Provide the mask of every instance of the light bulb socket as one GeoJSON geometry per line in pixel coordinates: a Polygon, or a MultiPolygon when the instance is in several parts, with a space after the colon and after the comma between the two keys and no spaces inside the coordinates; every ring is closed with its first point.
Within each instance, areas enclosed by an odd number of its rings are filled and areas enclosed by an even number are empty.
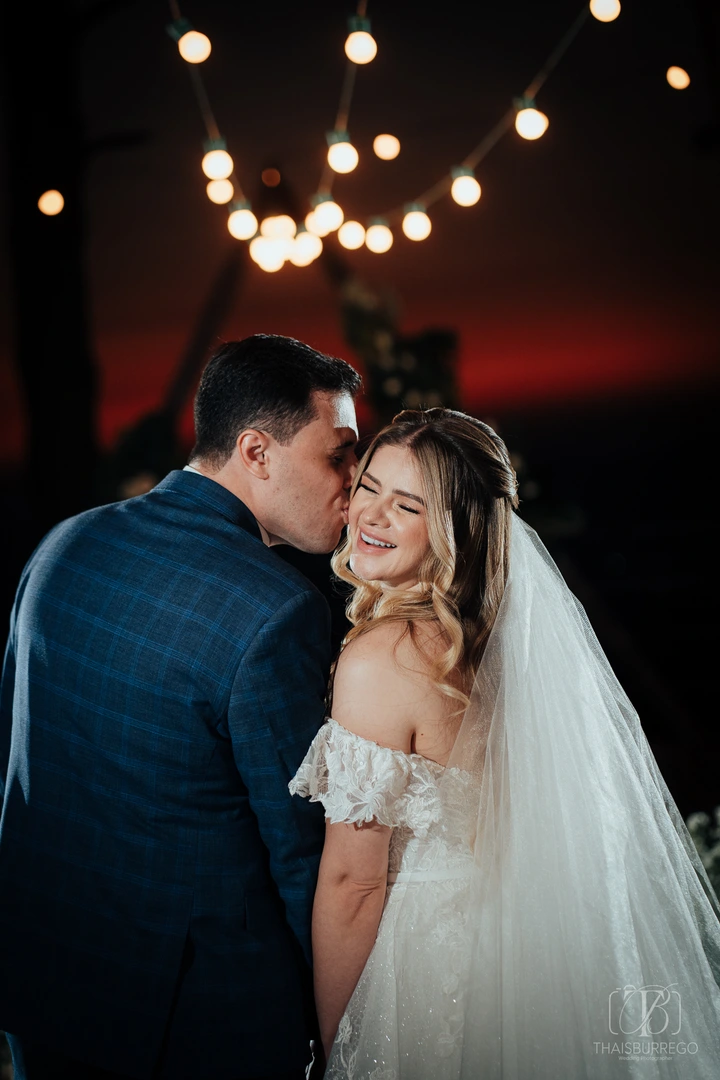
{"type": "Polygon", "coordinates": [[[521,111],[525,109],[535,109],[536,107],[534,99],[532,98],[521,96],[523,97],[513,98],[513,105],[517,111],[521,111]]]}
{"type": "Polygon", "coordinates": [[[203,148],[206,153],[216,150],[227,150],[226,140],[223,137],[219,137],[214,139],[208,139],[203,142],[203,148]]]}
{"type": "Polygon", "coordinates": [[[370,21],[367,17],[358,15],[353,15],[348,18],[348,29],[349,33],[358,32],[362,32],[371,33],[371,25],[370,21]]]}
{"type": "Polygon", "coordinates": [[[295,237],[297,237],[302,234],[308,232],[308,231],[303,221],[297,225],[295,237]]]}
{"type": "Polygon", "coordinates": [[[237,200],[228,204],[228,213],[230,214],[236,211],[245,210],[251,210],[251,203],[247,200],[237,200]]]}
{"type": "Polygon", "coordinates": [[[389,227],[388,220],[384,217],[374,217],[369,219],[367,228],[378,225],[389,227]]]}
{"type": "Polygon", "coordinates": [[[166,26],[166,31],[175,42],[178,42],[184,35],[192,30],[193,26],[187,18],[182,17],[174,21],[166,26]]]}
{"type": "Polygon", "coordinates": [[[456,166],[451,168],[451,176],[453,180],[467,176],[474,178],[474,170],[468,167],[462,166],[456,166]]]}
{"type": "Polygon", "coordinates": [[[404,205],[403,212],[404,214],[408,214],[412,212],[417,212],[426,213],[426,205],[421,202],[411,202],[404,205]]]}
{"type": "Polygon", "coordinates": [[[314,209],[321,204],[327,202],[335,202],[332,194],[326,192],[324,193],[317,193],[310,197],[311,208],[314,209]]]}
{"type": "Polygon", "coordinates": [[[351,141],[348,131],[334,130],[326,133],[327,142],[329,147],[341,143],[350,143],[351,141]]]}

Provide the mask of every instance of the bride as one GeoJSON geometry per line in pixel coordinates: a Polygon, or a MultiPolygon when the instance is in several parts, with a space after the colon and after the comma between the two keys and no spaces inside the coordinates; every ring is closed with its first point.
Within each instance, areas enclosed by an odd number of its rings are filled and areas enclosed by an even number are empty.
{"type": "Polygon", "coordinates": [[[573,1080],[635,1077],[715,1080],[720,1073],[720,907],[639,724],[584,615],[537,536],[517,515],[516,479],[502,440],[485,424],[455,411],[404,411],[374,439],[358,467],[350,506],[348,535],[332,561],[337,575],[355,587],[347,610],[352,625],[335,669],[331,711],[290,786],[294,793],[323,802],[328,826],[312,917],[317,1006],[329,1080],[573,1080]]]}

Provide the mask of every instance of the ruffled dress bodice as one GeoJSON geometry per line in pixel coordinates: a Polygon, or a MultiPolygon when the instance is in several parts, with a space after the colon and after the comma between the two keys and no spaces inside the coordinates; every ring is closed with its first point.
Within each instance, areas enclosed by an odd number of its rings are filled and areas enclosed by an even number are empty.
{"type": "Polygon", "coordinates": [[[328,719],[319,731],[289,788],[291,792],[323,803],[328,822],[365,823],[374,820],[393,828],[389,852],[389,880],[392,884],[399,875],[425,876],[433,871],[454,876],[457,872],[470,870],[472,837],[475,818],[468,809],[466,776],[458,769],[446,770],[444,766],[419,754],[404,752],[386,747],[353,733],[332,719],[328,719]]]}

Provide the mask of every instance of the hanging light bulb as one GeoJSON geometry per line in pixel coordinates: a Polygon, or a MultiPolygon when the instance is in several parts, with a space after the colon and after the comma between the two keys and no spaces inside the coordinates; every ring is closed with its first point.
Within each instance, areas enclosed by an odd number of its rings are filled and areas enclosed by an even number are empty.
{"type": "Polygon", "coordinates": [[[451,188],[451,196],[457,204],[466,207],[474,205],[480,199],[481,193],[480,185],[474,176],[473,170],[464,166],[453,167],[451,174],[453,178],[451,188]]]}
{"type": "Polygon", "coordinates": [[[348,132],[335,130],[327,133],[328,150],[327,155],[328,164],[336,173],[345,174],[351,172],[356,168],[359,158],[358,152],[351,142],[348,132]]]}
{"type": "Polygon", "coordinates": [[[40,197],[37,204],[40,212],[47,216],[55,216],[63,210],[64,206],[64,198],[58,190],[51,189],[44,192],[40,197]]]}
{"type": "Polygon", "coordinates": [[[597,20],[605,23],[613,21],[619,16],[621,9],[621,5],[619,0],[590,0],[590,12],[597,20]]]}
{"type": "Polygon", "coordinates": [[[331,195],[323,193],[313,196],[311,200],[313,210],[305,219],[305,223],[308,230],[322,237],[339,228],[344,219],[343,211],[337,203],[333,200],[331,195]]]}
{"type": "Polygon", "coordinates": [[[204,144],[205,153],[202,162],[202,171],[209,180],[226,179],[233,173],[234,163],[231,155],[227,152],[225,140],[219,137],[219,139],[209,140],[204,144]]]}
{"type": "Polygon", "coordinates": [[[522,98],[515,101],[515,105],[518,111],[515,120],[515,126],[519,135],[527,140],[536,140],[544,134],[550,124],[546,115],[535,108],[534,100],[526,98],[522,98]]]}
{"type": "Polygon", "coordinates": [[[373,149],[377,157],[383,160],[391,160],[397,157],[400,151],[400,143],[398,138],[390,134],[381,134],[376,136],[373,142],[373,149]]]}
{"type": "Polygon", "coordinates": [[[372,61],[377,53],[377,44],[370,31],[371,27],[370,20],[365,17],[356,15],[349,18],[348,23],[349,34],[345,42],[345,53],[349,60],[358,65],[363,65],[372,61]]]}
{"type": "Polygon", "coordinates": [[[308,231],[302,224],[290,246],[289,260],[295,265],[301,267],[307,266],[321,254],[323,247],[320,237],[308,231]]]}
{"type": "Polygon", "coordinates": [[[410,239],[417,241],[427,238],[431,231],[432,225],[423,205],[419,203],[406,204],[405,211],[405,215],[402,222],[402,228],[405,235],[410,239]]]}
{"type": "Polygon", "coordinates": [[[262,269],[268,272],[275,272],[281,269],[287,256],[287,242],[280,239],[273,239],[258,234],[250,243],[249,248],[251,258],[262,269]]]}
{"type": "Polygon", "coordinates": [[[254,236],[258,229],[258,222],[247,201],[232,203],[227,223],[230,234],[238,240],[247,240],[254,236]]]}
{"type": "Polygon", "coordinates": [[[385,253],[391,248],[394,239],[393,234],[384,218],[375,218],[370,224],[365,233],[365,243],[368,249],[374,253],[385,253]]]}
{"type": "Polygon", "coordinates": [[[214,203],[222,205],[231,201],[233,197],[234,191],[232,183],[226,179],[218,179],[209,181],[206,187],[206,191],[209,199],[214,203]]]}
{"type": "Polygon", "coordinates": [[[680,90],[687,88],[690,83],[690,78],[688,74],[683,68],[676,66],[671,66],[667,71],[666,76],[667,82],[672,88],[680,90]]]}
{"type": "Polygon", "coordinates": [[[209,57],[212,47],[209,38],[204,34],[194,30],[188,19],[182,18],[176,20],[167,27],[167,31],[176,42],[181,56],[186,62],[194,64],[202,63],[209,57]]]}
{"type": "Polygon", "coordinates": [[[263,236],[275,239],[290,240],[294,237],[296,230],[296,222],[288,215],[283,214],[266,217],[260,224],[260,232],[263,236]]]}
{"type": "Polygon", "coordinates": [[[349,250],[355,250],[360,248],[365,241],[366,231],[362,224],[356,221],[347,221],[338,229],[338,240],[343,247],[349,250]]]}

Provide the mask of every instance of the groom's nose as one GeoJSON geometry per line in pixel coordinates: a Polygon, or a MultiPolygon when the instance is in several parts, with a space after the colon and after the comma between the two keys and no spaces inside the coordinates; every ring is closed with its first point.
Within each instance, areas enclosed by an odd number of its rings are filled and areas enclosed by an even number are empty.
{"type": "Polygon", "coordinates": [[[344,489],[347,490],[351,488],[357,469],[358,464],[357,459],[353,457],[350,460],[343,485],[344,489]]]}

